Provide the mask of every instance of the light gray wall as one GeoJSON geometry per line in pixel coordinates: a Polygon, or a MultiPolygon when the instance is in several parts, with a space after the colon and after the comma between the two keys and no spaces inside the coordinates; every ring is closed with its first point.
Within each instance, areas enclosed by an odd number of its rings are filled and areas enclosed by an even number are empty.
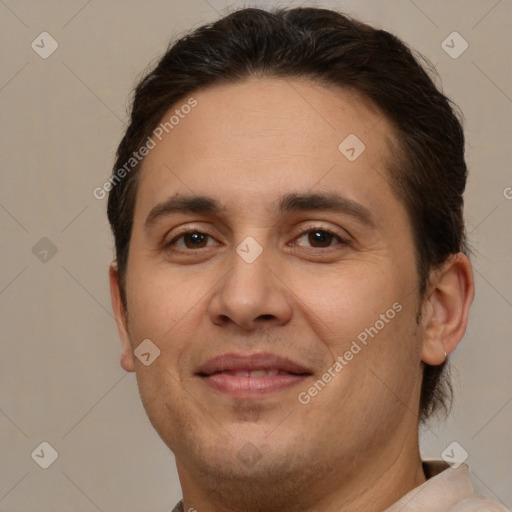
{"type": "MultiPolygon", "coordinates": [[[[125,125],[128,96],[138,76],[165,49],[169,37],[227,13],[222,0],[85,1],[7,0],[0,2],[0,45],[3,54],[0,71],[1,155],[0,222],[2,249],[0,272],[0,316],[2,337],[0,359],[0,511],[85,511],[161,512],[170,510],[181,495],[172,457],[151,427],[140,403],[134,377],[120,369],[117,332],[111,313],[106,268],[112,257],[112,243],[105,214],[105,200],[96,200],[91,192],[109,176],[114,152],[125,125]],[[30,454],[45,440],[58,451],[58,459],[46,471],[38,466],[30,454]],[[60,46],[51,56],[43,60],[30,45],[42,31],[48,31],[60,46]],[[44,257],[49,244],[40,238],[47,237],[58,251],[44,263],[31,250],[44,257]]],[[[445,92],[457,102],[466,115],[467,153],[471,171],[467,196],[467,221],[475,255],[477,294],[466,339],[454,355],[456,399],[454,411],[445,425],[425,429],[421,444],[424,457],[438,458],[445,447],[455,440],[467,450],[476,488],[512,506],[512,381],[509,374],[512,366],[512,277],[511,264],[512,176],[510,169],[512,94],[512,2],[508,0],[417,0],[361,1],[313,2],[306,4],[338,8],[397,34],[436,64],[445,92]],[[455,60],[440,45],[455,30],[470,44],[467,50],[455,60]]],[[[252,2],[245,5],[270,5],[276,2],[252,2]]],[[[52,47],[46,39],[44,51],[52,47]]]]}

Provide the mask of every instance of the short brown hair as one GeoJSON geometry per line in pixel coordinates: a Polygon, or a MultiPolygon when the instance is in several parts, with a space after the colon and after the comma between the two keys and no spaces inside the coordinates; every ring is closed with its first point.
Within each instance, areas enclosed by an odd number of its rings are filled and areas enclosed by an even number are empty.
{"type": "MultiPolygon", "coordinates": [[[[315,8],[295,8],[266,10],[247,8],[236,11],[217,21],[198,28],[171,44],[157,65],[140,81],[135,90],[129,126],[118,148],[114,172],[122,167],[152,133],[170,108],[197,90],[216,84],[237,82],[252,76],[305,78],[356,91],[377,105],[394,127],[397,141],[393,167],[390,171],[393,189],[406,208],[413,228],[419,283],[419,297],[424,296],[430,273],[454,253],[467,252],[463,213],[463,193],[466,185],[467,171],[464,155],[464,134],[456,107],[437,87],[409,48],[395,36],[331,10],[315,8]]],[[[108,216],[113,232],[123,300],[126,271],[140,164],[111,189],[108,200],[108,216]]],[[[441,408],[447,409],[451,398],[451,386],[445,370],[446,362],[438,366],[425,365],[419,410],[422,421],[441,408]]]]}

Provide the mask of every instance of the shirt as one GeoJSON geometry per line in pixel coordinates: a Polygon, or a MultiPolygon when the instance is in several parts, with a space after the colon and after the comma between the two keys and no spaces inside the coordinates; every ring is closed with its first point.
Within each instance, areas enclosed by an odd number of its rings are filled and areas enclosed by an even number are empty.
{"type": "MultiPolygon", "coordinates": [[[[423,463],[423,468],[427,481],[404,496],[383,512],[507,512],[511,512],[498,502],[486,497],[475,495],[467,464],[462,464],[456,468],[451,468],[448,464],[441,461],[427,461],[423,463]]],[[[184,512],[183,501],[180,501],[171,512],[184,512]]]]}

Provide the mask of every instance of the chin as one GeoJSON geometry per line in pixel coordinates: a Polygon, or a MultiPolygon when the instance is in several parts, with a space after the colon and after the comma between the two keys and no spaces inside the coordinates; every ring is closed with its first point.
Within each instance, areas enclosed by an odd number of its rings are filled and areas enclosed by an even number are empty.
{"type": "Polygon", "coordinates": [[[296,450],[293,449],[293,443],[289,440],[284,441],[277,436],[273,438],[268,436],[270,430],[254,427],[238,429],[231,435],[226,433],[218,439],[209,439],[201,441],[196,437],[188,440],[187,446],[182,448],[176,455],[194,470],[218,479],[228,478],[240,481],[250,479],[261,484],[266,484],[294,472],[294,468],[298,461],[296,450]]]}
{"type": "Polygon", "coordinates": [[[231,443],[224,445],[206,445],[196,443],[180,453],[176,460],[180,478],[190,476],[195,480],[200,480],[211,495],[217,495],[221,500],[228,499],[236,510],[249,510],[254,512],[289,509],[291,496],[308,496],[323,474],[321,469],[324,462],[314,458],[314,450],[303,446],[299,454],[297,448],[281,442],[270,443],[267,439],[265,448],[259,449],[250,443],[232,439],[231,443]]]}

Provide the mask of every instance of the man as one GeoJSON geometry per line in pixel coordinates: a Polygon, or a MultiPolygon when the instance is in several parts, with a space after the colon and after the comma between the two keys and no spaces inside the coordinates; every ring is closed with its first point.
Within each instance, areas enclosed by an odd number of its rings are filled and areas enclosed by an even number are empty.
{"type": "Polygon", "coordinates": [[[440,93],[404,44],[395,37],[329,10],[300,8],[270,11],[242,9],[177,41],[136,88],[130,124],[119,147],[111,183],[108,212],[116,242],[116,260],[110,267],[112,303],[121,339],[123,369],[136,372],[142,402],[155,429],[175,456],[184,498],[175,511],[310,511],[506,510],[499,504],[474,495],[465,464],[456,468],[421,461],[418,445],[418,424],[448,404],[449,389],[443,372],[447,358],[463,337],[474,292],[472,269],[466,253],[462,207],[466,176],[463,130],[447,98],[440,93]]]}

